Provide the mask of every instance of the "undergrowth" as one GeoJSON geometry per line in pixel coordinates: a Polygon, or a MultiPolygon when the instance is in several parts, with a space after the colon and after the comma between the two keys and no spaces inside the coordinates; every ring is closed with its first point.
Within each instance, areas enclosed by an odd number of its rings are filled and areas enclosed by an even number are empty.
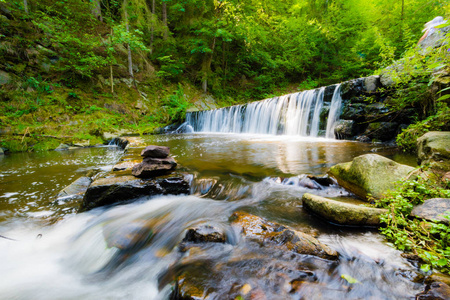
{"type": "MultiPolygon", "coordinates": [[[[450,180],[442,181],[433,175],[423,175],[416,180],[408,180],[398,183],[398,188],[390,193],[385,197],[376,201],[377,206],[388,209],[388,212],[380,219],[385,226],[380,229],[381,233],[400,250],[417,255],[422,260],[421,269],[426,272],[433,268],[445,273],[450,274],[450,225],[440,221],[432,222],[411,217],[411,212],[415,206],[424,202],[425,200],[433,198],[450,198],[450,180]]],[[[450,214],[445,217],[450,221],[450,214]]]]}

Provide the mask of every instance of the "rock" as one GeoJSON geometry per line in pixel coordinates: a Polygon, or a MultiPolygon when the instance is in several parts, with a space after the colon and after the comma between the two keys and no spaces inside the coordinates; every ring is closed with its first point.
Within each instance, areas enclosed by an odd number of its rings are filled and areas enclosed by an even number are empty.
{"type": "Polygon", "coordinates": [[[406,178],[415,168],[405,165],[399,164],[385,157],[375,154],[366,154],[356,157],[350,162],[338,164],[330,168],[328,173],[338,181],[338,184],[365,200],[367,200],[369,194],[376,198],[381,198],[386,191],[395,189],[395,182],[406,178]]]}
{"type": "Polygon", "coordinates": [[[7,84],[11,82],[11,76],[7,72],[0,70],[0,86],[3,85],[7,84]]]}
{"type": "Polygon", "coordinates": [[[339,139],[349,139],[355,134],[354,125],[356,123],[352,120],[339,120],[336,125],[334,129],[334,133],[338,140],[339,139]]]}
{"type": "Polygon", "coordinates": [[[189,184],[183,177],[176,177],[160,178],[149,180],[136,179],[134,176],[119,176],[121,177],[103,178],[94,181],[87,190],[83,199],[79,212],[83,212],[98,207],[123,202],[145,196],[151,196],[163,194],[189,194],[189,184]]]}
{"type": "Polygon", "coordinates": [[[366,106],[365,104],[359,103],[353,103],[349,101],[345,102],[343,108],[340,118],[347,120],[353,120],[357,121],[360,120],[364,120],[364,116],[365,114],[364,110],[366,106]]]}
{"type": "Polygon", "coordinates": [[[305,193],[302,198],[303,203],[303,207],[307,209],[329,221],[342,225],[378,226],[380,225],[380,215],[387,213],[387,210],[346,203],[322,197],[307,193],[305,193]]]}
{"type": "Polygon", "coordinates": [[[450,275],[441,273],[433,273],[433,274],[429,276],[425,279],[425,283],[428,284],[430,284],[437,281],[440,282],[442,282],[448,285],[450,285],[450,275]]]}
{"type": "Polygon", "coordinates": [[[450,214],[450,199],[446,198],[435,198],[427,200],[422,204],[417,206],[412,210],[411,215],[412,216],[430,221],[439,221],[448,224],[450,223],[449,219],[448,219],[443,216],[450,214]]]}
{"type": "Polygon", "coordinates": [[[89,177],[80,177],[69,185],[59,192],[57,196],[58,200],[64,200],[74,198],[82,198],[89,186],[92,182],[92,179],[89,177]]]}
{"type": "Polygon", "coordinates": [[[121,162],[113,166],[113,171],[119,171],[132,170],[132,168],[136,165],[140,163],[137,161],[123,161],[125,162],[121,162]]]}
{"type": "Polygon", "coordinates": [[[226,237],[225,233],[221,230],[212,226],[208,225],[202,225],[197,227],[188,229],[184,238],[181,242],[202,243],[226,243],[226,237]]]}
{"type": "MultiPolygon", "coordinates": [[[[122,149],[126,149],[126,148],[129,144],[129,140],[125,138],[121,137],[115,137],[113,138],[112,138],[109,144],[110,145],[115,145],[121,148],[122,149]]],[[[105,135],[107,133],[104,133],[104,137],[105,135]]]]}
{"type": "Polygon", "coordinates": [[[381,141],[387,141],[391,140],[395,138],[397,134],[399,126],[399,124],[394,122],[372,122],[374,123],[370,123],[364,134],[365,135],[372,139],[375,139],[381,141]]]}
{"type": "Polygon", "coordinates": [[[70,146],[62,143],[55,149],[56,151],[69,150],[70,146]]]}
{"type": "Polygon", "coordinates": [[[432,131],[427,133],[422,136],[417,140],[418,156],[418,160],[419,164],[429,164],[431,168],[442,172],[446,172],[450,171],[450,131],[432,131]]]}
{"type": "Polygon", "coordinates": [[[89,140],[83,140],[85,141],[81,141],[73,144],[75,145],[73,146],[80,147],[88,147],[90,146],[90,142],[89,140]]]}
{"type": "Polygon", "coordinates": [[[4,151],[3,148],[0,147],[0,155],[4,155],[4,151]]]}
{"type": "Polygon", "coordinates": [[[434,282],[426,286],[425,291],[417,295],[416,299],[419,300],[446,300],[450,299],[450,287],[446,284],[442,282],[434,282]]]}
{"type": "Polygon", "coordinates": [[[257,216],[256,216],[242,212],[236,212],[231,216],[232,226],[239,228],[241,232],[245,237],[258,240],[268,245],[275,245],[285,250],[292,251],[299,254],[312,255],[327,259],[337,259],[338,253],[308,234],[302,233],[281,225],[279,224],[269,222],[257,216]]]}
{"type": "Polygon", "coordinates": [[[365,90],[368,92],[375,92],[380,85],[381,84],[379,75],[375,75],[371,76],[364,78],[364,82],[365,90]]]}
{"type": "Polygon", "coordinates": [[[142,246],[149,242],[153,236],[153,232],[152,228],[154,224],[151,220],[149,221],[139,220],[130,222],[118,227],[114,226],[116,224],[106,224],[103,230],[103,234],[108,248],[115,247],[122,250],[130,250],[130,249],[142,246]]]}
{"type": "Polygon", "coordinates": [[[177,164],[173,158],[169,157],[161,159],[149,157],[145,157],[143,162],[133,166],[132,171],[132,175],[142,178],[147,178],[164,175],[170,173],[176,168],[177,164]]]}
{"type": "Polygon", "coordinates": [[[358,79],[354,79],[347,81],[343,82],[341,85],[341,95],[342,99],[349,99],[356,96],[361,95],[364,89],[363,85],[364,83],[364,79],[360,78],[356,78],[358,79]]]}
{"type": "Polygon", "coordinates": [[[150,145],[152,146],[147,146],[146,148],[142,150],[141,155],[141,156],[145,157],[158,158],[165,158],[169,156],[170,151],[169,147],[150,145]]]}

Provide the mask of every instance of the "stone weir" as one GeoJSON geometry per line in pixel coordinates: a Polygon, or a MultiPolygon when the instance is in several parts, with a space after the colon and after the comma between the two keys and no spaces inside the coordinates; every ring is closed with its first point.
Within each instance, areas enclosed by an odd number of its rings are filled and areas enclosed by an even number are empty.
{"type": "Polygon", "coordinates": [[[393,91],[393,81],[387,76],[373,76],[355,79],[338,84],[250,103],[212,110],[188,112],[186,116],[186,123],[182,126],[192,128],[194,132],[212,132],[237,133],[291,135],[356,140],[366,142],[376,141],[387,142],[394,140],[397,134],[411,123],[414,112],[413,108],[395,114],[390,112],[387,104],[393,91]]]}

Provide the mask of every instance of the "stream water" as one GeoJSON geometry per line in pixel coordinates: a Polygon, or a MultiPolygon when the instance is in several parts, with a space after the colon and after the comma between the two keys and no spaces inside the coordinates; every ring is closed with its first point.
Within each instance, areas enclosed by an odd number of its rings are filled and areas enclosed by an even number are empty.
{"type": "Polygon", "coordinates": [[[0,299],[169,299],[174,287],[174,279],[181,276],[203,288],[203,296],[209,299],[233,299],[244,293],[243,299],[411,299],[424,288],[422,283],[416,283],[417,268],[404,259],[374,230],[335,226],[317,218],[304,211],[300,200],[303,193],[312,191],[326,197],[349,196],[343,189],[335,185],[315,190],[301,186],[306,174],[321,175],[331,166],[365,153],[375,152],[403,163],[414,164],[414,159],[389,150],[361,143],[302,137],[210,134],[154,135],[146,138],[146,144],[167,145],[179,164],[179,170],[190,174],[192,195],[144,197],[128,204],[100,208],[76,214],[78,203],[74,200],[56,201],[56,193],[69,183],[93,170],[108,172],[124,152],[114,147],[93,148],[58,152],[15,154],[0,157],[0,299]],[[313,235],[340,254],[338,262],[286,251],[274,250],[243,238],[230,225],[229,218],[234,211],[244,211],[313,235]],[[227,242],[223,244],[212,243],[202,247],[196,255],[180,252],[177,246],[184,236],[187,228],[201,224],[210,224],[227,232],[227,242]],[[114,247],[114,242],[133,231],[134,226],[147,231],[147,239],[136,241],[129,248],[114,247]],[[358,283],[351,284],[343,277],[355,278],[358,283]]]}

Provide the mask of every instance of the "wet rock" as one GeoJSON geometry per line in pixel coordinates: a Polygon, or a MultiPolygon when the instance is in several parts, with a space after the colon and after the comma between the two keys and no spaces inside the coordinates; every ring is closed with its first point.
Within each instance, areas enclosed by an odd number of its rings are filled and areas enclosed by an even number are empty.
{"type": "Polygon", "coordinates": [[[69,150],[70,146],[62,143],[55,149],[56,151],[69,150]]]}
{"type": "Polygon", "coordinates": [[[119,176],[121,177],[103,178],[94,181],[87,190],[80,208],[78,212],[83,212],[98,207],[123,202],[145,196],[151,196],[163,194],[189,194],[189,184],[184,178],[180,177],[159,178],[148,180],[138,179],[133,176],[119,176]]]}
{"type": "Polygon", "coordinates": [[[165,158],[169,156],[170,150],[168,147],[160,146],[156,146],[152,145],[147,147],[141,151],[141,156],[145,157],[158,158],[165,158]]]}
{"type": "Polygon", "coordinates": [[[349,101],[343,105],[342,115],[339,117],[346,120],[354,120],[356,121],[363,120],[365,112],[364,111],[366,104],[358,103],[353,103],[349,101]]]}
{"type": "Polygon", "coordinates": [[[331,102],[332,98],[333,95],[337,85],[329,85],[331,86],[326,86],[324,92],[324,96],[323,101],[326,102],[331,102]]]}
{"type": "Polygon", "coordinates": [[[338,164],[330,168],[329,175],[336,179],[339,185],[352,192],[366,201],[369,194],[376,198],[380,198],[389,190],[393,190],[397,181],[405,179],[415,168],[405,165],[399,164],[385,157],[375,154],[366,154],[356,157],[350,162],[338,164]]]}
{"type": "Polygon", "coordinates": [[[114,224],[107,224],[103,229],[103,234],[108,248],[115,247],[122,250],[130,250],[130,249],[142,246],[149,242],[153,236],[153,228],[154,222],[150,221],[135,221],[118,226],[114,224]]]}
{"type": "Polygon", "coordinates": [[[0,156],[3,155],[4,155],[4,151],[3,148],[0,147],[0,156]]]}
{"type": "Polygon", "coordinates": [[[59,192],[57,196],[58,200],[62,200],[74,198],[82,198],[89,186],[92,182],[92,179],[89,177],[80,177],[69,185],[59,192]]]}
{"type": "Polygon", "coordinates": [[[440,171],[446,172],[450,170],[450,131],[444,131],[440,132],[438,131],[433,131],[425,134],[417,140],[418,156],[418,160],[419,164],[429,164],[431,168],[440,171]]]}
{"type": "Polygon", "coordinates": [[[307,193],[305,193],[302,198],[303,203],[303,207],[331,222],[343,225],[373,226],[380,226],[380,215],[387,213],[387,210],[346,203],[322,197],[307,193]]]}
{"type": "Polygon", "coordinates": [[[380,76],[376,75],[372,75],[374,76],[371,76],[364,78],[364,82],[365,90],[368,92],[375,92],[380,85],[381,84],[380,80],[380,76]]]}
{"type": "Polygon", "coordinates": [[[399,124],[395,122],[374,122],[369,124],[369,125],[364,133],[364,135],[368,136],[369,138],[374,139],[381,141],[387,141],[391,140],[395,138],[398,132],[399,124]]]}
{"type": "Polygon", "coordinates": [[[336,125],[334,129],[334,133],[337,138],[340,139],[350,139],[355,133],[354,127],[355,121],[351,120],[339,120],[336,125]]]}
{"type": "Polygon", "coordinates": [[[307,177],[319,184],[319,185],[324,186],[328,186],[336,184],[336,182],[331,178],[327,175],[321,176],[308,175],[307,177]]]}
{"type": "Polygon", "coordinates": [[[200,243],[226,243],[226,237],[225,233],[221,230],[215,227],[208,225],[202,225],[197,227],[188,229],[184,238],[181,242],[200,243]]]}
{"type": "MultiPolygon", "coordinates": [[[[125,138],[121,137],[115,137],[113,138],[112,138],[109,144],[111,145],[115,145],[121,148],[122,149],[126,149],[127,145],[129,144],[129,140],[125,138]]],[[[108,133],[104,133],[104,137],[106,134],[108,133]]],[[[105,140],[109,140],[109,137],[108,139],[105,140]]]]}
{"type": "Polygon", "coordinates": [[[337,259],[338,253],[319,241],[313,237],[304,233],[296,231],[287,227],[275,223],[269,222],[257,216],[256,216],[242,212],[235,212],[231,217],[232,225],[240,229],[241,232],[245,237],[258,240],[262,242],[267,246],[276,246],[282,249],[291,251],[300,254],[312,255],[328,259],[337,259]]]}
{"type": "Polygon", "coordinates": [[[428,284],[430,284],[434,282],[442,282],[448,285],[450,285],[450,275],[441,273],[433,273],[433,274],[429,276],[425,279],[425,283],[428,284]]]}
{"type": "Polygon", "coordinates": [[[133,166],[132,170],[132,174],[137,177],[144,178],[159,176],[171,173],[176,168],[177,164],[172,157],[163,158],[161,159],[149,157],[145,157],[143,162],[133,166]]]}
{"type": "Polygon", "coordinates": [[[385,104],[381,103],[377,102],[379,103],[374,103],[366,105],[364,108],[364,112],[366,120],[373,122],[374,121],[381,121],[379,120],[385,117],[385,116],[389,111],[385,104]]]}
{"type": "Polygon", "coordinates": [[[450,287],[446,284],[442,282],[434,282],[426,286],[425,291],[420,294],[417,295],[416,299],[419,300],[446,300],[450,299],[450,287]]]}
{"type": "Polygon", "coordinates": [[[118,163],[117,164],[113,166],[113,171],[121,171],[132,170],[132,169],[135,165],[139,164],[139,162],[135,160],[133,161],[125,161],[118,163]]]}
{"type": "Polygon", "coordinates": [[[364,79],[362,78],[359,78],[355,79],[343,82],[341,86],[341,97],[344,99],[349,99],[356,96],[361,95],[364,90],[363,83],[364,85],[364,79]]]}
{"type": "Polygon", "coordinates": [[[417,206],[412,210],[411,215],[412,216],[430,221],[439,221],[448,224],[450,223],[449,219],[444,217],[450,213],[450,199],[442,198],[435,198],[427,200],[422,204],[417,206]]]}

